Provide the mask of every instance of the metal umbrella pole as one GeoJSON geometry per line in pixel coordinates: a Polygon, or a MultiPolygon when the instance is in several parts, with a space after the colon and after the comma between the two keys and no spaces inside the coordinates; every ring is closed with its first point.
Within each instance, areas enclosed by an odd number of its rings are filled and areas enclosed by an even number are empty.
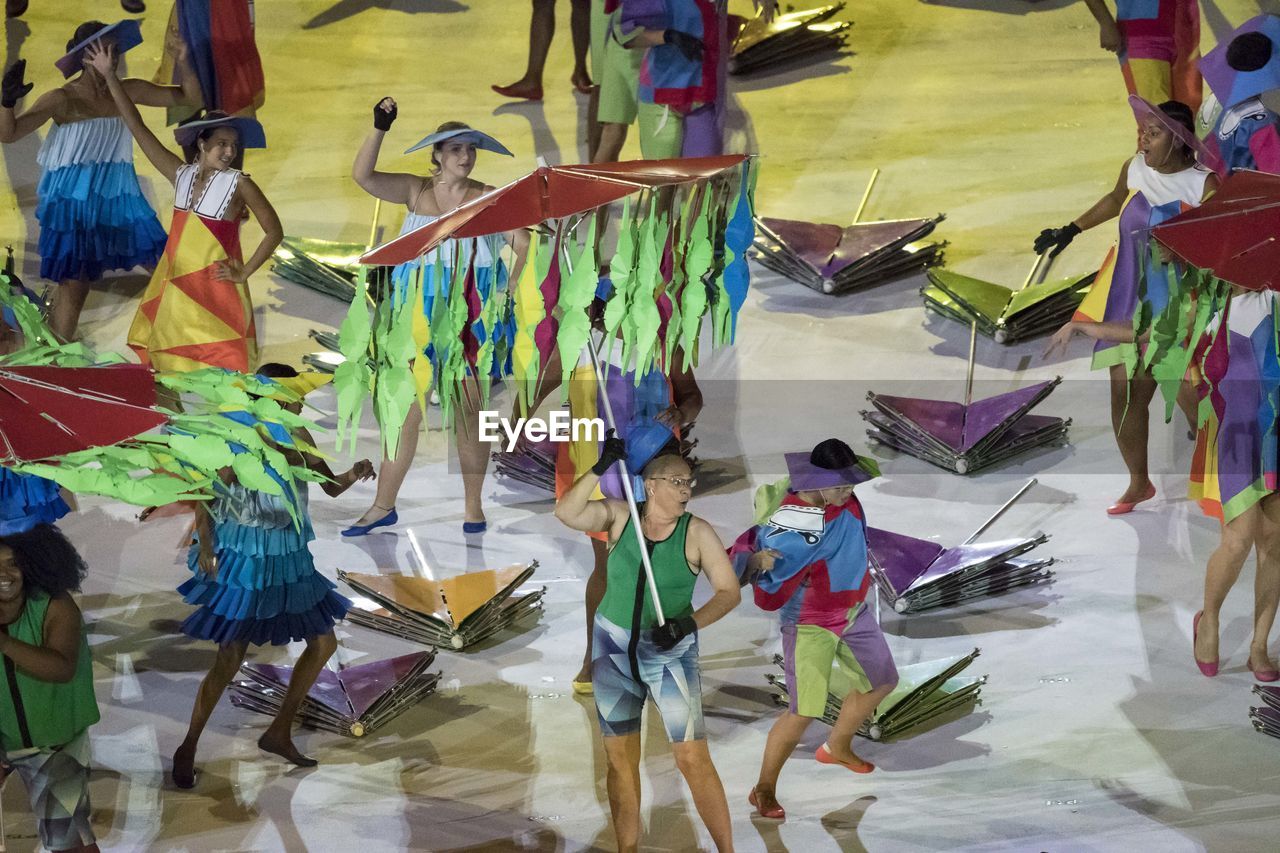
{"type": "Polygon", "coordinates": [[[961,544],[965,545],[971,544],[997,520],[1018,500],[1030,489],[1038,483],[1037,479],[1033,477],[1026,482],[1019,491],[1010,498],[971,535],[961,544]]]}
{"type": "MultiPolygon", "coordinates": [[[[621,480],[633,527],[639,547],[643,568],[659,626],[664,625],[666,620],[661,605],[646,540],[641,525],[641,521],[632,486],[632,479],[625,458],[617,462],[621,469],[621,480]]],[[[595,333],[592,332],[586,346],[603,403],[606,420],[609,428],[616,430],[616,422],[609,399],[599,358],[594,342],[595,333]]]]}

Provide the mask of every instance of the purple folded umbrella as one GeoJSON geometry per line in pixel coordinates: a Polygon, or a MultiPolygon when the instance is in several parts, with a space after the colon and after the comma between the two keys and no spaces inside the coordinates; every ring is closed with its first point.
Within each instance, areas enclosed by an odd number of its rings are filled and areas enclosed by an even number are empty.
{"type": "Polygon", "coordinates": [[[1061,382],[1059,378],[975,401],[967,405],[955,402],[869,393],[868,398],[877,410],[861,412],[873,427],[867,434],[874,440],[958,473],[967,473],[1011,457],[1031,448],[1064,441],[1070,421],[1054,417],[1029,415],[1029,411],[1049,394],[1061,382]]]}
{"type": "Polygon", "coordinates": [[[843,292],[921,270],[941,262],[941,244],[913,247],[908,246],[931,233],[943,216],[932,219],[911,219],[858,223],[848,226],[764,217],[758,218],[759,234],[756,240],[757,258],[766,266],[807,286],[825,293],[843,292]]]}
{"type": "Polygon", "coordinates": [[[1048,580],[1052,573],[1047,570],[1053,559],[1030,562],[1015,559],[1048,540],[1043,534],[1027,539],[1010,539],[945,548],[933,542],[877,528],[867,528],[868,547],[873,559],[873,575],[885,599],[901,614],[956,603],[975,597],[1048,580]]]}
{"type": "MultiPolygon", "coordinates": [[[[299,721],[318,728],[358,737],[369,733],[423,698],[435,688],[441,674],[427,672],[435,657],[435,651],[408,654],[394,658],[346,667],[336,673],[328,669],[322,669],[299,710],[299,721]]],[[[243,678],[233,684],[232,703],[243,708],[268,714],[276,714],[293,672],[293,667],[267,664],[247,663],[240,668],[243,678]]]]}

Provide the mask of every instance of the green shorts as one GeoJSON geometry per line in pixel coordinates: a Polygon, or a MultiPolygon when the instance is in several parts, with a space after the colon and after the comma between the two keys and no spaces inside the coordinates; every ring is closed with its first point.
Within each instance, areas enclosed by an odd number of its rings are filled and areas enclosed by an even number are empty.
{"type": "Polygon", "coordinates": [[[638,106],[638,130],[641,150],[643,159],[666,159],[677,158],[681,156],[683,141],[683,116],[674,110],[670,110],[666,106],[640,102],[638,106]]]}
{"type": "Polygon", "coordinates": [[[638,80],[644,49],[628,49],[611,34],[618,14],[604,15],[602,0],[593,2],[591,24],[592,32],[591,47],[594,78],[599,88],[597,117],[599,122],[629,125],[636,121],[638,80]]]}

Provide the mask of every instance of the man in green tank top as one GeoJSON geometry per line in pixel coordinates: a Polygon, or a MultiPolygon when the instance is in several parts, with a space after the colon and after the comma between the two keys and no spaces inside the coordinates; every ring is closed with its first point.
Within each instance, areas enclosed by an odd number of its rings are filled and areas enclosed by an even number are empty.
{"type": "Polygon", "coordinates": [[[604,472],[627,454],[623,441],[609,434],[596,466],[577,481],[558,503],[555,516],[571,528],[586,532],[608,532],[607,590],[596,614],[593,630],[592,684],[608,763],[607,785],[618,851],[637,851],[640,838],[640,732],[642,711],[647,698],[654,700],[666,728],[675,760],[691,791],[697,809],[719,851],[732,851],[731,822],[724,790],[707,748],[703,726],[697,632],[724,616],[740,602],[740,587],[722,542],[710,524],[686,511],[695,482],[688,464],[678,455],[660,455],[644,466],[639,517],[665,622],[660,626],[642,565],[640,547],[627,502],[589,499],[604,472]],[[701,608],[693,609],[692,596],[698,574],[705,574],[714,594],[701,608]]]}

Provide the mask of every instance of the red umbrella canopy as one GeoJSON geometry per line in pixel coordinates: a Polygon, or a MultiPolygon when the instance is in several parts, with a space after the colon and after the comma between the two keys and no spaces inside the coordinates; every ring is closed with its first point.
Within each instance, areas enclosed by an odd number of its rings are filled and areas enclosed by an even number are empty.
{"type": "Polygon", "coordinates": [[[141,434],[166,422],[166,416],[152,408],[156,398],[152,371],[140,364],[104,367],[69,368],[61,367],[0,367],[0,462],[32,461],[73,452],[95,446],[110,445],[141,434]]]}
{"type": "Polygon", "coordinates": [[[1178,215],[1155,228],[1152,235],[1176,255],[1194,267],[1211,271],[1219,278],[1248,289],[1280,289],[1280,175],[1244,170],[1240,170],[1228,177],[1215,195],[1201,206],[1178,215]]]}
{"type": "Polygon", "coordinates": [[[447,239],[476,237],[534,226],[540,223],[588,211],[643,189],[708,179],[742,163],[748,155],[726,155],[709,157],[627,162],[591,165],[541,166],[534,172],[463,205],[422,227],[371,250],[359,260],[365,265],[392,265],[410,261],[428,252],[447,239]]]}

